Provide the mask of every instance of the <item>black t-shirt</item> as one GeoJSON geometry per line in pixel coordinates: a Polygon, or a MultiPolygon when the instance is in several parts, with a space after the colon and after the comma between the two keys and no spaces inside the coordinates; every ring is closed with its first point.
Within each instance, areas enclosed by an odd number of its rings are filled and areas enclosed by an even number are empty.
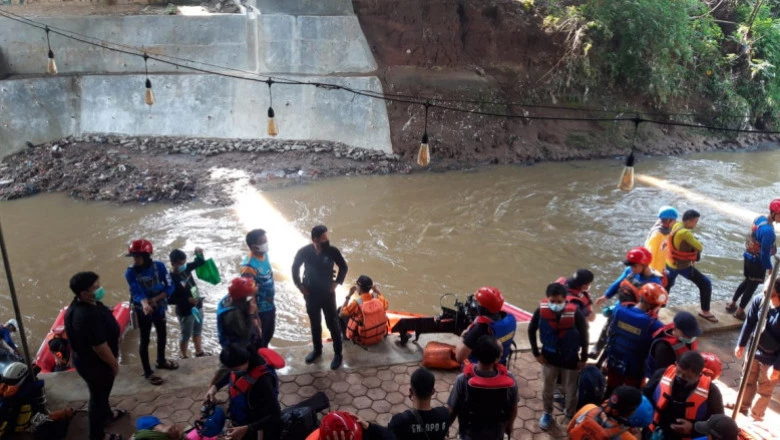
{"type": "MultiPolygon", "coordinates": [[[[174,287],[174,291],[168,301],[176,306],[176,312],[177,316],[182,317],[190,316],[192,314],[191,310],[193,306],[188,302],[192,295],[192,288],[197,289],[192,272],[206,262],[202,258],[196,257],[195,261],[186,264],[186,270],[183,272],[177,272],[171,271],[170,274],[174,287]]],[[[203,305],[202,296],[198,301],[197,308],[202,309],[203,305]]]]}
{"type": "Polygon", "coordinates": [[[302,247],[297,253],[292,266],[293,280],[296,286],[303,285],[316,292],[328,292],[334,281],[333,275],[334,265],[338,266],[338,271],[335,282],[339,284],[343,283],[347,273],[348,268],[345,260],[340,252],[336,247],[330,246],[319,254],[317,254],[313,244],[302,247]],[[302,264],[304,267],[304,273],[303,282],[301,283],[299,271],[302,264]]]}
{"type": "Polygon", "coordinates": [[[76,365],[84,368],[107,366],[96,354],[93,348],[102,344],[107,343],[114,356],[118,356],[118,347],[120,332],[119,326],[111,311],[100,302],[92,304],[74,300],[68,308],[65,318],[65,326],[69,342],[75,355],[74,361],[76,365]]]}
{"type": "MultiPolygon", "coordinates": [[[[491,334],[490,328],[488,324],[476,323],[471,326],[463,337],[463,342],[465,346],[472,350],[476,347],[477,340],[482,336],[491,334]]],[[[495,322],[500,320],[503,318],[499,313],[494,315],[487,315],[485,316],[495,322]]]]}
{"type": "Polygon", "coordinates": [[[447,408],[442,406],[425,411],[417,411],[419,418],[415,416],[415,410],[410,410],[394,415],[387,426],[395,435],[400,440],[441,440],[445,439],[448,433],[449,423],[449,412],[447,408]]]}

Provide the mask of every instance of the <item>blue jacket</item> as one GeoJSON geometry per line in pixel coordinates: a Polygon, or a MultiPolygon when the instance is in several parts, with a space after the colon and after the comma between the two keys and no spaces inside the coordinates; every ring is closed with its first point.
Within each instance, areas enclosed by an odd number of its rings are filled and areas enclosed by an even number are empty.
{"type": "Polygon", "coordinates": [[[624,271],[609,287],[604,294],[607,298],[611,298],[616,295],[620,286],[621,282],[625,279],[630,276],[637,280],[639,285],[643,285],[647,283],[654,283],[661,284],[662,282],[661,278],[655,275],[647,277],[642,274],[632,274],[631,267],[627,267],[624,271]]]}
{"type": "MultiPolygon", "coordinates": [[[[773,225],[768,223],[768,220],[766,216],[760,216],[754,220],[753,225],[757,225],[765,223],[756,229],[755,236],[756,240],[760,243],[760,255],[758,259],[764,268],[764,269],[768,270],[772,269],[771,256],[772,256],[776,238],[775,230],[773,225]]],[[[744,258],[755,262],[757,259],[755,255],[746,251],[743,254],[744,258]]]]}
{"type": "Polygon", "coordinates": [[[612,319],[609,324],[607,350],[608,360],[608,365],[626,376],[635,377],[642,377],[644,364],[647,357],[653,340],[653,334],[664,325],[661,322],[635,307],[626,307],[618,305],[614,310],[612,319]]]}
{"type": "Polygon", "coordinates": [[[6,327],[2,325],[0,325],[0,336],[13,350],[17,350],[17,347],[14,342],[11,336],[11,331],[6,327]]]}
{"type": "MultiPolygon", "coordinates": [[[[491,333],[498,341],[502,346],[503,351],[499,362],[505,366],[512,349],[512,345],[517,325],[516,317],[508,313],[501,312],[503,316],[500,320],[494,321],[485,316],[480,316],[475,320],[475,324],[480,323],[487,323],[491,333]]],[[[469,358],[470,362],[475,364],[478,362],[475,355],[472,353],[469,358]]]]}
{"type": "MultiPolygon", "coordinates": [[[[757,295],[752,300],[748,310],[747,317],[743,325],[737,346],[745,347],[751,334],[755,331],[759,318],[759,314],[763,295],[757,295]]],[[[780,308],[770,306],[767,316],[764,332],[768,332],[776,341],[780,342],[780,308]]],[[[756,352],[755,359],[765,365],[772,365],[776,369],[780,369],[780,350],[774,353],[763,351],[760,346],[756,352]]]]}
{"type": "Polygon", "coordinates": [[[133,266],[127,268],[125,275],[129,287],[132,301],[136,307],[141,307],[141,303],[143,299],[150,299],[162,293],[166,293],[166,297],[162,302],[158,304],[153,313],[156,316],[164,316],[167,309],[167,299],[174,293],[174,285],[165,265],[161,262],[154,260],[152,266],[143,270],[140,273],[136,272],[133,266]]]}
{"type": "Polygon", "coordinates": [[[267,254],[265,254],[265,259],[261,260],[251,255],[244,258],[241,264],[241,276],[250,276],[255,280],[258,290],[256,297],[258,308],[258,312],[265,312],[275,310],[274,300],[275,294],[275,288],[272,268],[267,254]]]}

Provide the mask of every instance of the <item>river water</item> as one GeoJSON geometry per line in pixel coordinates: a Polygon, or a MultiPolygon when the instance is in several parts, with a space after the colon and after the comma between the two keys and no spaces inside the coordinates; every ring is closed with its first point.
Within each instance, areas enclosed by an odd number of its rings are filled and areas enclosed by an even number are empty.
{"type": "MultiPolygon", "coordinates": [[[[755,213],[764,213],[769,200],[780,195],[779,151],[751,153],[715,153],[676,157],[644,159],[637,164],[637,172],[686,189],[663,189],[640,182],[630,194],[615,190],[621,167],[618,161],[596,161],[542,164],[530,167],[498,166],[458,172],[366,177],[346,177],[261,193],[238,180],[235,207],[219,208],[195,204],[184,206],[120,206],[106,203],[74,201],[61,194],[49,194],[0,204],[0,215],[32,352],[36,350],[59,310],[70,302],[69,277],[79,270],[99,272],[109,305],[129,298],[123,274],[130,261],[124,256],[128,241],[143,236],[155,244],[155,257],[167,263],[170,250],[178,247],[190,253],[200,245],[219,266],[224,282],[216,287],[199,283],[207,296],[205,337],[212,352],[216,350],[214,311],[246,250],[242,238],[249,229],[260,227],[269,231],[270,256],[276,272],[278,317],[275,345],[301,344],[308,340],[308,323],[301,298],[290,282],[290,265],[296,249],[308,242],[307,233],[314,224],[325,223],[331,228],[331,243],[341,249],[349,264],[348,283],[362,273],[371,276],[389,298],[393,309],[432,314],[439,310],[439,295],[448,291],[463,297],[484,284],[499,287],[508,301],[532,311],[548,283],[583,266],[597,274],[592,293],[599,296],[623,268],[620,262],[628,248],[642,243],[660,205],[670,204],[682,211],[693,207],[702,213],[697,234],[706,247],[698,267],[713,280],[715,299],[727,299],[741,280],[741,254],[748,223],[755,213]]],[[[698,304],[698,293],[690,283],[680,278],[671,295],[672,303],[698,304]]],[[[7,285],[0,282],[0,319],[13,317],[7,285]]],[[[137,336],[132,331],[122,346],[125,362],[136,358],[137,336]]],[[[171,317],[169,328],[169,350],[174,353],[179,327],[171,317]]]]}

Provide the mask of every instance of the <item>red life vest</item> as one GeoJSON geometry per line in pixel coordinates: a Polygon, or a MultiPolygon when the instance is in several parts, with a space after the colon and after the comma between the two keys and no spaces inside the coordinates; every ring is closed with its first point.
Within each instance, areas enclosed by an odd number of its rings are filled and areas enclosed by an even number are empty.
{"type": "Polygon", "coordinates": [[[604,440],[619,439],[623,433],[629,430],[629,427],[623,425],[606,413],[603,407],[592,405],[593,407],[584,414],[580,415],[575,421],[573,426],[568,433],[572,440],[604,440]]]}
{"type": "Polygon", "coordinates": [[[543,299],[540,304],[540,317],[546,321],[558,334],[559,337],[561,337],[575,326],[575,314],[577,310],[576,305],[567,302],[564,308],[560,315],[554,312],[550,309],[548,299],[543,299]]]}
{"type": "MultiPolygon", "coordinates": [[[[671,399],[673,382],[676,375],[676,365],[671,365],[666,370],[660,382],[656,391],[656,408],[653,422],[650,426],[651,431],[657,429],[661,418],[660,414],[668,405],[671,399]]],[[[686,400],[687,405],[684,417],[687,421],[692,422],[697,421],[697,415],[701,407],[707,402],[709,394],[709,389],[712,379],[708,376],[702,374],[696,387],[686,400]]],[[[683,438],[689,439],[692,437],[688,436],[683,438]]]]}
{"type": "Polygon", "coordinates": [[[675,328],[674,323],[670,323],[659,329],[653,334],[653,338],[667,342],[673,349],[678,359],[684,353],[688,351],[697,351],[698,347],[698,341],[695,341],[690,345],[683,342],[671,333],[675,328]]]}
{"type": "Polygon", "coordinates": [[[577,303],[584,309],[591,311],[592,300],[591,299],[588,291],[582,290],[578,290],[572,289],[566,286],[566,277],[560,277],[554,282],[562,285],[566,287],[568,294],[566,298],[567,302],[572,303],[572,302],[577,303]]]}
{"type": "Polygon", "coordinates": [[[468,363],[464,365],[463,373],[468,380],[463,413],[459,414],[459,422],[466,430],[477,425],[497,423],[505,423],[508,419],[513,403],[509,398],[509,391],[517,382],[509,375],[505,366],[497,363],[495,367],[497,374],[492,377],[483,377],[476,375],[475,364],[468,363]]]}

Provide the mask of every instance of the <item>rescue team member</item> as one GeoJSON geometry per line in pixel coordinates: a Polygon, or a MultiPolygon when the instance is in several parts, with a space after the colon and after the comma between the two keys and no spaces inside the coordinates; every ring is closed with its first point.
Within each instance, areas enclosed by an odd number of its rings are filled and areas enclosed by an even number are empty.
{"type": "Polygon", "coordinates": [[[639,389],[627,386],[619,386],[601,406],[590,404],[586,405],[579,410],[569,423],[567,431],[571,440],[634,440],[638,438],[629,432],[631,428],[628,423],[628,419],[635,412],[642,402],[642,394],[639,389]]]}
{"type": "Polygon", "coordinates": [[[221,351],[219,358],[222,365],[213,378],[205,398],[207,403],[215,403],[218,390],[229,384],[229,407],[228,411],[232,426],[227,432],[227,439],[257,438],[270,439],[280,439],[282,426],[280,405],[278,399],[278,378],[275,370],[284,366],[284,361],[279,355],[268,349],[262,349],[254,352],[239,344],[230,344],[221,351]]]}
{"type": "Polygon", "coordinates": [[[257,348],[259,344],[259,335],[260,329],[257,314],[257,307],[255,299],[257,288],[253,279],[244,277],[233,278],[228,289],[228,294],[217,305],[217,332],[220,345],[223,349],[230,344],[237,344],[247,347],[257,348]]]}
{"type": "Polygon", "coordinates": [[[69,286],[74,295],[74,299],[69,306],[64,319],[65,329],[74,353],[73,363],[79,375],[86,382],[89,393],[89,440],[122,439],[118,434],[104,434],[104,426],[107,420],[115,420],[127,413],[122,410],[116,410],[112,413],[109,402],[109,397],[119,369],[118,358],[118,348],[120,333],[120,328],[111,311],[101,302],[106,291],[100,286],[99,277],[95,272],[80,272],[70,277],[69,286]]]}
{"type": "Polygon", "coordinates": [[[245,241],[250,250],[250,254],[244,258],[241,264],[241,276],[253,278],[258,288],[256,296],[257,312],[260,323],[260,347],[268,347],[275,331],[276,308],[274,303],[275,293],[275,288],[272,269],[268,255],[269,247],[266,232],[261,229],[255,229],[246,234],[245,241]]]}
{"type": "Polygon", "coordinates": [[[312,228],[311,235],[312,243],[300,249],[295,256],[292,268],[293,282],[303,295],[306,302],[307,313],[309,317],[314,348],[305,358],[306,363],[311,364],[322,355],[322,313],[325,317],[325,322],[333,341],[334,357],[329,367],[334,370],[339,368],[342,362],[342,343],[338,320],[335,295],[336,287],[344,282],[348,270],[348,266],[341,253],[337,248],[330,245],[328,228],[324,225],[319,225],[312,228]],[[338,266],[338,273],[333,280],[334,265],[338,266]],[[303,282],[300,277],[300,267],[304,266],[303,282]]]}
{"type": "Polygon", "coordinates": [[[717,414],[710,417],[709,420],[696,422],[694,426],[695,431],[706,435],[695,440],[738,440],[739,436],[739,428],[735,421],[726,415],[717,414]]]}
{"type": "Polygon", "coordinates": [[[393,416],[387,426],[397,438],[407,440],[444,440],[447,436],[449,428],[449,412],[446,406],[431,408],[431,398],[435,390],[435,379],[433,374],[425,368],[419,368],[412,373],[408,397],[412,402],[413,408],[393,416]]]}
{"type": "Polygon", "coordinates": [[[39,413],[48,414],[45,405],[44,384],[43,380],[38,380],[30,371],[27,365],[21,362],[12,362],[5,365],[2,371],[2,382],[0,386],[0,393],[2,405],[2,411],[0,411],[0,438],[16,437],[14,433],[21,433],[31,429],[33,416],[39,413]]]}
{"type": "Polygon", "coordinates": [[[505,366],[512,349],[512,345],[517,325],[516,320],[514,316],[501,310],[504,303],[504,299],[501,293],[497,288],[487,286],[479,289],[474,295],[478,305],[478,316],[470,326],[463,332],[461,340],[456,347],[456,361],[461,363],[468,358],[471,363],[477,363],[476,356],[472,354],[478,339],[484,335],[491,335],[497,339],[502,348],[502,352],[499,362],[505,366]]]}
{"type": "Polygon", "coordinates": [[[371,278],[365,275],[361,275],[350,289],[344,304],[338,311],[342,336],[360,345],[368,346],[381,342],[388,332],[388,323],[386,313],[389,303],[373,283],[371,278]]]}
{"type": "Polygon", "coordinates": [[[776,252],[776,237],[774,226],[777,217],[780,213],[780,199],[774,199],[769,206],[769,216],[758,216],[752,223],[751,230],[746,239],[746,249],[743,254],[744,266],[743,271],[745,278],[737,288],[730,303],[726,307],[726,311],[733,314],[737,319],[745,320],[745,309],[758,286],[763,283],[765,278],[771,274],[772,268],[771,258],[776,252]],[[736,304],[739,299],[739,305],[736,304]]]}
{"type": "Polygon", "coordinates": [[[666,304],[668,297],[666,290],[660,285],[653,283],[648,283],[639,290],[640,302],[634,306],[627,307],[619,305],[615,310],[608,329],[607,358],[607,396],[619,385],[639,387],[644,377],[644,364],[649,352],[654,335],[663,325],[657,318],[657,312],[659,308],[666,304]]]}
{"type": "Polygon", "coordinates": [[[157,357],[156,368],[161,369],[174,370],[180,367],[174,361],[166,360],[165,354],[167,333],[166,324],[166,312],[168,304],[168,299],[174,291],[173,283],[164,263],[152,260],[153,247],[151,242],[145,239],[133,240],[129,247],[127,256],[133,257],[134,264],[127,268],[125,275],[130,291],[134,311],[140,330],[140,341],[139,352],[144,372],[144,376],[152,385],[162,385],[163,379],[155,375],[149,363],[149,355],[148,350],[152,326],[154,326],[157,336],[157,357]]]}
{"type": "Polygon", "coordinates": [[[180,325],[180,339],[179,343],[180,355],[182,359],[188,358],[188,349],[189,340],[192,339],[196,357],[203,357],[205,353],[202,348],[202,339],[203,301],[196,284],[192,272],[205,263],[202,248],[196,247],[194,251],[196,260],[187,264],[187,255],[182,251],[178,249],[173,250],[169,256],[172,270],[171,277],[175,292],[171,295],[170,302],[175,305],[175,312],[180,325]]]}
{"type": "Polygon", "coordinates": [[[54,356],[55,364],[53,370],[55,372],[67,371],[69,369],[73,367],[72,362],[70,343],[67,338],[67,334],[64,326],[59,326],[54,329],[54,333],[47,343],[49,350],[54,356]]]}
{"type": "Polygon", "coordinates": [[[688,351],[697,351],[698,345],[696,341],[697,337],[701,335],[702,331],[695,317],[691,313],[684,311],[676,312],[672,323],[666,325],[653,334],[653,341],[651,345],[650,350],[645,369],[645,376],[650,377],[660,368],[666,369],[667,367],[676,363],[680,355],[688,351]]]}
{"type": "Polygon", "coordinates": [[[518,394],[517,385],[513,375],[499,361],[502,354],[502,348],[494,336],[484,335],[477,340],[474,350],[478,363],[468,363],[457,377],[447,403],[450,413],[450,425],[457,417],[459,425],[459,435],[461,439],[502,440],[505,434],[511,435],[517,413],[518,394]]]}
{"type": "MultiPolygon", "coordinates": [[[[755,359],[747,376],[746,382],[745,393],[740,410],[743,414],[747,414],[750,408],[752,418],[757,421],[763,420],[767,408],[771,400],[775,387],[780,381],[780,278],[774,284],[770,297],[770,307],[767,315],[765,327],[760,331],[755,359]],[[759,396],[754,404],[753,401],[756,394],[759,396]]],[[[744,355],[744,350],[750,337],[756,330],[763,298],[760,294],[752,300],[746,321],[744,322],[735,352],[735,356],[739,359],[744,355]]]]}
{"type": "Polygon", "coordinates": [[[594,321],[596,317],[592,309],[593,302],[590,296],[589,289],[594,279],[594,275],[590,270],[584,269],[578,269],[571,277],[567,278],[562,277],[556,280],[557,283],[562,284],[566,287],[568,294],[566,300],[571,303],[575,304],[585,318],[590,322],[594,321]]]}
{"type": "Polygon", "coordinates": [[[565,414],[569,419],[575,414],[577,402],[577,378],[587,359],[588,335],[588,323],[575,305],[566,301],[567,290],[562,284],[554,283],[547,286],[546,297],[535,311],[529,324],[528,335],[533,355],[542,366],[543,378],[542,398],[544,412],[538,424],[542,430],[547,430],[552,423],[553,397],[554,388],[559,377],[561,378],[562,392],[565,396],[565,414]],[[537,346],[537,328],[542,342],[541,354],[537,346]]]}
{"type": "Polygon", "coordinates": [[[654,404],[655,408],[654,421],[650,428],[653,432],[652,438],[661,438],[665,440],[678,440],[699,437],[706,433],[696,431],[695,425],[699,422],[708,420],[714,414],[724,414],[724,410],[721,393],[710,377],[701,373],[705,365],[704,358],[698,352],[690,351],[683,354],[675,365],[671,365],[665,370],[658,370],[644,388],[644,393],[654,404]]]}
{"type": "Polygon", "coordinates": [[[18,322],[14,319],[9,319],[5,325],[0,324],[0,342],[3,346],[2,350],[3,349],[16,356],[21,358],[21,355],[17,347],[12,338],[11,333],[15,333],[18,328],[18,322]]]}
{"type": "Polygon", "coordinates": [[[701,310],[698,316],[717,324],[718,320],[710,311],[710,306],[712,287],[709,279],[695,268],[695,263],[700,259],[703,246],[695,237],[692,231],[697,225],[701,214],[694,210],[686,210],[682,217],[682,221],[675,224],[665,243],[666,261],[666,271],[668,279],[667,291],[671,291],[679,274],[695,284],[699,290],[701,310]]]}
{"type": "Polygon", "coordinates": [[[342,411],[332,411],[324,416],[321,422],[320,427],[309,435],[305,440],[396,440],[396,436],[388,429],[379,425],[361,420],[356,416],[348,412],[342,411]]]}
{"type": "Polygon", "coordinates": [[[651,229],[646,239],[644,247],[648,249],[652,255],[652,261],[650,265],[654,270],[660,273],[664,272],[666,266],[665,257],[665,253],[662,248],[664,243],[679,215],[678,211],[674,207],[668,206],[664,206],[659,209],[658,215],[658,219],[651,229]]]}

